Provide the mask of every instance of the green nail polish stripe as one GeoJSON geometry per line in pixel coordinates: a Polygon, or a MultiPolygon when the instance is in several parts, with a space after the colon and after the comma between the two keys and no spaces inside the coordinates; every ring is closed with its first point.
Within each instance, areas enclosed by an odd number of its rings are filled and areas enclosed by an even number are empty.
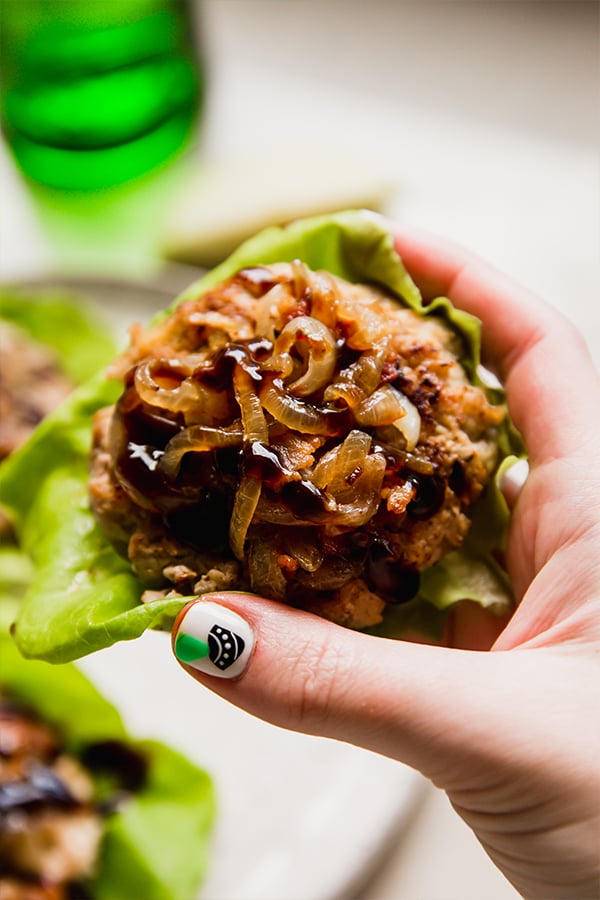
{"type": "Polygon", "coordinates": [[[180,633],[177,637],[175,643],[175,654],[180,661],[187,663],[209,655],[209,648],[207,643],[188,634],[180,633]]]}

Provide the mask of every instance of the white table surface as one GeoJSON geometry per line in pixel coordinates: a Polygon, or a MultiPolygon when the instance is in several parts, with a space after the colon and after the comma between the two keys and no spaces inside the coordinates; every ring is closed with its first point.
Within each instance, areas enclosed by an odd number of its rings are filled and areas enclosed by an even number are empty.
{"type": "MultiPolygon", "coordinates": [[[[208,0],[203,6],[204,39],[210,62],[210,81],[201,148],[202,159],[222,160],[308,147],[324,154],[344,153],[389,173],[400,189],[389,201],[388,212],[398,220],[444,234],[474,250],[547,299],[581,328],[596,359],[600,359],[600,222],[597,87],[598,25],[590,3],[524,2],[349,3],[333,0],[208,0]]],[[[368,884],[354,896],[364,900],[506,900],[517,897],[440,793],[427,787],[421,807],[368,884]]],[[[4,149],[0,146],[0,280],[28,277],[56,266],[50,243],[4,149]]]]}

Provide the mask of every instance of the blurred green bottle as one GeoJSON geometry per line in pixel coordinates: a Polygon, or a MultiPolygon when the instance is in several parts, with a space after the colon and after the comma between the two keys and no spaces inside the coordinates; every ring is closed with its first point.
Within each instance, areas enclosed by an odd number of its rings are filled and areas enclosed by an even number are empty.
{"type": "Polygon", "coordinates": [[[185,0],[1,0],[0,40],[1,116],[4,133],[20,168],[32,180],[51,187],[69,191],[97,191],[122,184],[159,167],[180,152],[193,132],[203,98],[203,71],[195,49],[191,10],[185,0]]]}

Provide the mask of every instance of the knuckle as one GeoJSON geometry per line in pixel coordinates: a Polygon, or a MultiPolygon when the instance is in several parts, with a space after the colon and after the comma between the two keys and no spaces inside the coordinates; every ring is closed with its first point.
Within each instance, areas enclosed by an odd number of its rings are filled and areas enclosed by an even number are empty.
{"type": "Polygon", "coordinates": [[[304,732],[324,734],[331,731],[339,718],[351,679],[351,670],[347,649],[342,650],[336,643],[322,639],[307,641],[297,654],[289,667],[287,683],[285,692],[289,703],[288,713],[298,729],[304,732]]]}

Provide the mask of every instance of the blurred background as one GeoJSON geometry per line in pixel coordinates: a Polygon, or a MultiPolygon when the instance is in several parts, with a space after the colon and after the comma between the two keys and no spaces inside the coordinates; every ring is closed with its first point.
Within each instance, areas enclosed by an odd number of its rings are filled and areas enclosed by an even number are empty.
{"type": "MultiPolygon", "coordinates": [[[[117,328],[144,313],[143,285],[179,290],[198,268],[211,265],[258,228],[302,215],[352,206],[373,207],[404,223],[444,235],[469,247],[562,310],[584,333],[597,361],[600,357],[600,232],[599,11],[597,0],[450,0],[403,2],[396,0],[206,0],[173,6],[175,19],[161,27],[160,64],[147,77],[144,99],[128,104],[136,84],[119,85],[109,100],[74,93],[66,98],[90,125],[86,146],[76,146],[77,127],[55,141],[78,157],[129,142],[130,136],[114,131],[118,108],[126,125],[138,120],[139,134],[153,135],[164,121],[179,123],[137,164],[76,165],[69,159],[37,167],[29,145],[46,139],[54,124],[48,106],[51,60],[37,61],[24,86],[15,73],[29,58],[16,21],[29,0],[4,0],[2,7],[2,86],[4,132],[0,149],[0,281],[118,278],[136,282],[135,314],[113,291],[95,290],[96,303],[117,328]]],[[[386,766],[384,776],[398,793],[386,806],[365,806],[364,824],[376,837],[369,842],[354,836],[344,848],[343,802],[329,811],[328,828],[339,829],[339,851],[319,857],[324,890],[310,895],[284,894],[302,900],[338,896],[348,900],[507,900],[516,896],[438,791],[423,785],[404,791],[386,766]],[[364,861],[349,864],[354,839],[364,861]]],[[[123,688],[123,672],[156,659],[154,635],[148,641],[89,660],[84,666],[129,713],[134,729],[150,731],[157,714],[134,699],[135,677],[123,688]]],[[[211,704],[206,713],[217,718],[228,740],[250,735],[250,763],[280,774],[279,816],[285,824],[287,771],[276,754],[285,745],[294,760],[313,744],[281,745],[281,737],[232,711],[223,713],[211,704]]],[[[183,703],[160,718],[166,735],[216,771],[222,782],[244,783],[235,752],[220,753],[218,735],[211,735],[205,755],[187,742],[181,721],[190,705],[206,702],[173,670],[160,669],[156,677],[176,689],[183,703]]],[[[244,837],[223,827],[217,846],[216,864],[235,865],[244,837]]],[[[91,18],[123,14],[131,0],[84,3],[91,18]]],[[[310,790],[286,804],[290,818],[315,800],[310,790]]],[[[206,886],[208,900],[228,900],[238,894],[221,894],[217,878],[206,886]]],[[[360,778],[362,769],[349,766],[347,778],[360,778]]],[[[147,1],[150,11],[168,6],[147,1]]],[[[57,26],[55,12],[43,25],[57,26]]]]}

